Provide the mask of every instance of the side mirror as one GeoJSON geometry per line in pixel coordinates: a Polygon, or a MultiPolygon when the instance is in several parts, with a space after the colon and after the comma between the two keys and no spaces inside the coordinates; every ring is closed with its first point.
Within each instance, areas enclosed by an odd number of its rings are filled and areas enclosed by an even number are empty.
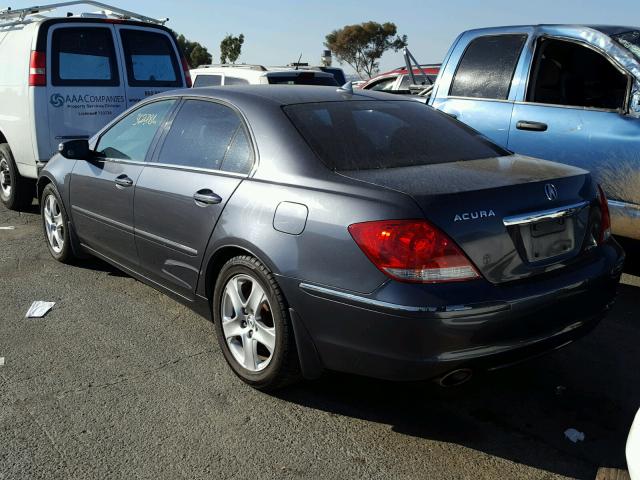
{"type": "Polygon", "coordinates": [[[90,149],[88,140],[84,139],[78,139],[74,140],[71,140],[60,143],[58,149],[59,153],[64,157],[68,159],[79,160],[83,159],[88,160],[92,153],[90,149]]]}

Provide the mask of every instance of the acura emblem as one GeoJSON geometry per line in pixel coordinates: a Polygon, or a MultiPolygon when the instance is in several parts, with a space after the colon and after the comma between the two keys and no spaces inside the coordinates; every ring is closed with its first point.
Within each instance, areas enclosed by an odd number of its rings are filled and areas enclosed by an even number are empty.
{"type": "Polygon", "coordinates": [[[552,201],[557,199],[558,197],[558,193],[557,189],[555,185],[550,183],[545,185],[545,193],[548,200],[552,201]]]}

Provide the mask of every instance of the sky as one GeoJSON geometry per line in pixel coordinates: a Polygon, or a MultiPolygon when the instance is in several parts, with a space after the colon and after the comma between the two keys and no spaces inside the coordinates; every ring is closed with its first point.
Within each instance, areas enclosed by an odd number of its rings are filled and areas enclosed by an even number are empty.
{"type": "MultiPolygon", "coordinates": [[[[440,63],[455,37],[463,31],[472,28],[505,25],[549,23],[613,24],[640,26],[640,7],[637,0],[539,0],[532,2],[497,0],[451,0],[447,1],[415,0],[394,1],[382,0],[355,1],[351,0],[296,1],[292,0],[249,0],[235,1],[213,0],[141,0],[125,2],[120,0],[102,0],[107,3],[153,17],[170,18],[167,26],[204,45],[218,63],[220,41],[228,34],[245,34],[245,42],[239,62],[273,65],[280,65],[296,61],[302,53],[302,61],[318,64],[323,48],[324,35],[345,25],[367,21],[392,22],[397,25],[399,34],[407,35],[410,50],[420,63],[440,63]]],[[[381,71],[390,70],[403,64],[402,52],[387,52],[380,62],[381,71]]],[[[37,2],[4,0],[13,9],[31,6],[37,2]]],[[[96,11],[89,7],[82,11],[96,11]]],[[[345,70],[350,73],[351,69],[344,65],[345,70]]]]}

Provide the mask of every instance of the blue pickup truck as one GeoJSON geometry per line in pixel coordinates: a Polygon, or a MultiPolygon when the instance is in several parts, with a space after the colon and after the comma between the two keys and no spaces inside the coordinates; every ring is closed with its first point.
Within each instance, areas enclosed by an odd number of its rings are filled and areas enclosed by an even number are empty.
{"type": "Polygon", "coordinates": [[[446,57],[428,103],[467,124],[502,146],[515,152],[578,166],[590,170],[608,195],[614,234],[640,240],[640,27],[556,25],[540,25],[481,29],[464,32],[455,40],[446,57]]]}

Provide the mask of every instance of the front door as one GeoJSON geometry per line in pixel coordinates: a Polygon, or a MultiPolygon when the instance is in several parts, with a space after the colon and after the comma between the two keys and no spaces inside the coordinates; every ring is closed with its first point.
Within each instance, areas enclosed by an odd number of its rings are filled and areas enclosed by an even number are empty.
{"type": "Polygon", "coordinates": [[[629,81],[628,76],[600,53],[576,41],[546,37],[538,40],[527,92],[523,93],[523,100],[515,104],[510,130],[508,148],[516,152],[573,165],[589,170],[598,183],[602,185],[609,199],[640,205],[640,193],[638,181],[640,168],[640,120],[625,114],[629,81]]]}
{"type": "Polygon", "coordinates": [[[239,115],[230,107],[210,101],[200,100],[186,100],[180,108],[154,159],[145,168],[138,181],[135,200],[135,230],[141,271],[150,278],[184,297],[193,298],[206,247],[222,211],[235,190],[251,169],[253,162],[253,152],[246,129],[239,115]]]}
{"type": "Polygon", "coordinates": [[[135,185],[143,170],[150,147],[156,135],[176,100],[164,100],[151,103],[135,110],[117,122],[101,136],[95,149],[95,158],[77,161],[73,169],[70,184],[70,197],[72,221],[81,242],[95,251],[125,266],[131,267],[137,264],[137,252],[134,239],[133,206],[135,185]]]}
{"type": "Polygon", "coordinates": [[[113,26],[105,24],[77,23],[66,23],[53,26],[48,33],[48,41],[47,70],[50,74],[47,89],[47,108],[50,137],[49,144],[51,155],[56,152],[59,144],[66,140],[78,138],[89,138],[126,109],[124,80],[120,63],[115,47],[113,26]]]}

